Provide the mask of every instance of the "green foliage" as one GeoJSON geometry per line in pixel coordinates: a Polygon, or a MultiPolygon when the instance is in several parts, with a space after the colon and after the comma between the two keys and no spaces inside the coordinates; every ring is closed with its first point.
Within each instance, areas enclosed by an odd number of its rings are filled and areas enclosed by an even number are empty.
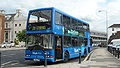
{"type": "Polygon", "coordinates": [[[26,30],[25,29],[16,34],[16,36],[21,43],[21,41],[25,42],[27,37],[26,34],[26,30]]]}
{"type": "Polygon", "coordinates": [[[15,39],[14,41],[15,45],[18,45],[19,44],[19,40],[15,39]]]}

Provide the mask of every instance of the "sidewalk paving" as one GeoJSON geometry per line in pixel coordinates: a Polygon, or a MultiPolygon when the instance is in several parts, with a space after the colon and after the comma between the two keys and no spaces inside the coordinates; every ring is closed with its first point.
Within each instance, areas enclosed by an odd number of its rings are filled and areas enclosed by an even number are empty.
{"type": "Polygon", "coordinates": [[[93,53],[91,55],[90,59],[87,61],[83,62],[80,64],[77,63],[79,62],[72,63],[68,63],[56,65],[52,65],[47,67],[48,68],[120,68],[120,60],[119,60],[113,56],[113,55],[108,52],[106,48],[97,48],[99,49],[95,49],[93,53]]]}
{"type": "Polygon", "coordinates": [[[12,50],[24,49],[26,49],[26,47],[12,47],[10,48],[0,48],[0,51],[12,50]]]}

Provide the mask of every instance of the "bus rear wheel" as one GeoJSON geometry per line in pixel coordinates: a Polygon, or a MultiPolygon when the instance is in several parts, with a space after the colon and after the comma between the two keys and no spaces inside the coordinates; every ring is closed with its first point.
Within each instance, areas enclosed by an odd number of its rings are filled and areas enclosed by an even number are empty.
{"type": "Polygon", "coordinates": [[[85,58],[87,56],[87,52],[85,48],[84,55],[85,58]]]}
{"type": "Polygon", "coordinates": [[[64,61],[62,62],[67,62],[69,59],[69,54],[70,53],[66,52],[64,54],[64,61]]]}

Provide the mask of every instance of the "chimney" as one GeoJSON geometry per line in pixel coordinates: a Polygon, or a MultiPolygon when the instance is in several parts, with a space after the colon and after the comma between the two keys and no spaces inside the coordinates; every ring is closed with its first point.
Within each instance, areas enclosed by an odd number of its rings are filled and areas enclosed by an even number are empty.
{"type": "Polygon", "coordinates": [[[21,14],[22,15],[21,11],[22,10],[18,9],[17,8],[16,13],[18,16],[18,18],[21,14]]]}
{"type": "Polygon", "coordinates": [[[5,10],[0,10],[0,14],[5,14],[5,10]]]}

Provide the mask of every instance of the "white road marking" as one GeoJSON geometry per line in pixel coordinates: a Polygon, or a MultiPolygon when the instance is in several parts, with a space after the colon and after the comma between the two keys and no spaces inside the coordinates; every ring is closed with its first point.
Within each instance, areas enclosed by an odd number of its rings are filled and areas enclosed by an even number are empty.
{"type": "Polygon", "coordinates": [[[1,55],[4,56],[8,56],[6,55],[1,55]]]}
{"type": "Polygon", "coordinates": [[[14,64],[10,64],[13,65],[20,64],[18,63],[12,63],[14,64]]]}
{"type": "Polygon", "coordinates": [[[9,61],[0,65],[4,65],[9,64],[13,62],[15,63],[18,63],[18,61],[9,61]]]}
{"type": "Polygon", "coordinates": [[[10,63],[14,61],[10,61],[2,64],[0,65],[5,65],[10,63]]]}
{"type": "Polygon", "coordinates": [[[14,54],[9,54],[12,55],[16,55],[14,54]]]}

